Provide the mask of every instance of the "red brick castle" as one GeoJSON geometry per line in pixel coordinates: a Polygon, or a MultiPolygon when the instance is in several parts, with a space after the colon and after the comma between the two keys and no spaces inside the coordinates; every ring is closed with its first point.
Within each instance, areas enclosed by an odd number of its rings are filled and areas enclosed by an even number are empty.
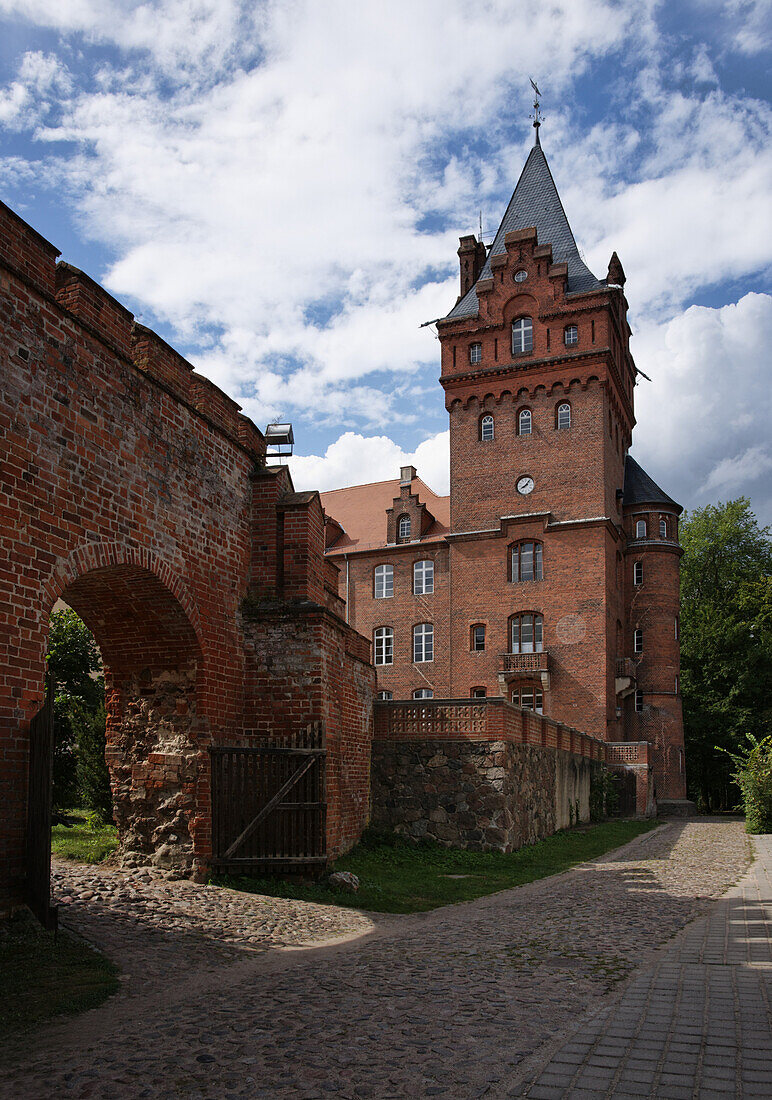
{"type": "Polygon", "coordinates": [[[500,697],[610,742],[649,742],[659,802],[686,798],[679,668],[679,505],[657,486],[628,453],[632,439],[637,368],[630,353],[623,266],[614,252],[605,279],[593,276],[580,255],[537,134],[536,139],[490,249],[472,235],[460,238],[460,298],[437,326],[442,349],[441,379],[450,420],[450,496],[438,497],[406,466],[396,480],[324,493],[327,555],[337,563],[350,624],[372,639],[380,699],[500,697]]]}

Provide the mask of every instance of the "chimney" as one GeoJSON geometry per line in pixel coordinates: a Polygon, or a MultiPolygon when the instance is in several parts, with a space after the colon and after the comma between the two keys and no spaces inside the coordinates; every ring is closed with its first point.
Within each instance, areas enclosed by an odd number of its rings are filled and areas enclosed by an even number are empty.
{"type": "Polygon", "coordinates": [[[417,474],[415,467],[411,466],[404,466],[400,468],[400,486],[411,486],[412,480],[416,478],[417,474]]]}
{"type": "Polygon", "coordinates": [[[460,297],[464,296],[477,281],[486,261],[486,246],[473,235],[469,235],[460,238],[460,245],[458,251],[460,263],[460,297]]]}

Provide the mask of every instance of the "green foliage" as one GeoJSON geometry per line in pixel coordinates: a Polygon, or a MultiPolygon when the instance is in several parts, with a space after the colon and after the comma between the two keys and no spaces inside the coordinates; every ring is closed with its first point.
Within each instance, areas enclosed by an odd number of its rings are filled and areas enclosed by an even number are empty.
{"type": "Polygon", "coordinates": [[[54,825],[52,829],[52,853],[59,858],[68,859],[86,863],[99,863],[117,848],[117,831],[114,825],[101,821],[101,815],[81,810],[68,810],[61,815],[63,823],[54,825]]]}
{"type": "Polygon", "coordinates": [[[753,834],[772,833],[772,735],[759,740],[749,733],[748,738],[749,746],[742,751],[734,753],[727,753],[735,767],[732,777],[742,791],[746,817],[746,831],[753,834]]]}
{"type": "Polygon", "coordinates": [[[65,931],[45,932],[28,913],[12,921],[0,923],[0,1039],[40,1024],[56,1015],[84,1011],[101,1003],[119,988],[118,969],[85,941],[72,939],[65,931]]]}
{"type": "Polygon", "coordinates": [[[591,775],[589,800],[590,804],[590,821],[596,822],[612,816],[617,812],[619,801],[619,791],[618,784],[609,770],[601,766],[594,768],[591,775]]]}
{"type": "Polygon", "coordinates": [[[67,609],[51,614],[47,665],[54,682],[54,746],[53,805],[58,811],[79,802],[88,808],[103,815],[105,821],[111,820],[111,800],[108,775],[104,757],[104,689],[99,652],[92,634],[73,610],[67,609]]]}
{"type": "Polygon", "coordinates": [[[684,551],[681,570],[681,689],[684,707],[687,771],[690,796],[705,810],[730,809],[737,801],[730,756],[743,746],[746,731],[760,738],[772,719],[772,548],[768,529],[760,528],[746,498],[701,508],[685,516],[679,532],[684,551]]]}
{"type": "Polygon", "coordinates": [[[379,912],[406,913],[431,910],[439,906],[473,899],[559,873],[578,863],[594,858],[622,845],[656,826],[656,821],[616,821],[560,832],[544,840],[511,853],[483,852],[446,848],[432,841],[414,843],[391,834],[368,831],[353,851],[335,862],[334,870],[352,872],[360,878],[360,890],[354,895],[332,887],[326,883],[304,884],[271,877],[259,878],[223,875],[213,878],[212,882],[235,889],[271,896],[286,897],[379,912]]]}

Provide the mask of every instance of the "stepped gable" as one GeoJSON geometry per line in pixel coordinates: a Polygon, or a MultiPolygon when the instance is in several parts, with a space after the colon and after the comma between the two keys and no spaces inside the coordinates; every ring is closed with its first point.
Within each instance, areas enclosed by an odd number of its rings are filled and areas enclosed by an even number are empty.
{"type": "MultiPolygon", "coordinates": [[[[567,263],[567,293],[582,293],[604,287],[604,282],[596,278],[582,260],[541,145],[537,143],[531,150],[496,235],[485,264],[479,276],[478,282],[492,277],[491,257],[505,253],[505,238],[507,233],[533,227],[537,229],[539,245],[552,245],[552,263],[567,263]]],[[[478,300],[474,285],[444,319],[449,320],[478,315],[478,300]]]]}
{"type": "MultiPolygon", "coordinates": [[[[320,495],[326,515],[344,532],[328,546],[328,553],[335,554],[386,547],[387,518],[386,513],[400,494],[400,478],[328,491],[320,495]]],[[[450,531],[450,498],[437,495],[417,476],[412,483],[413,490],[436,520],[419,541],[440,540],[450,531]]]]}
{"type": "Polygon", "coordinates": [[[641,504],[663,504],[675,508],[680,515],[684,509],[661,489],[634,459],[628,454],[625,461],[624,497],[623,502],[625,506],[641,504]]]}

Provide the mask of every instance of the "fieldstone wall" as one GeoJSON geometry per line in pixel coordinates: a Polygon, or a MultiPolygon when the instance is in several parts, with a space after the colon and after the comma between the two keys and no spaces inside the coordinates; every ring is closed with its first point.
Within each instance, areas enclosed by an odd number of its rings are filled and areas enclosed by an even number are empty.
{"type": "Polygon", "coordinates": [[[565,750],[499,741],[442,740],[377,740],[373,745],[371,778],[372,824],[417,839],[428,837],[447,845],[473,849],[510,851],[539,840],[572,823],[589,820],[590,779],[593,769],[602,765],[565,750]]]}

